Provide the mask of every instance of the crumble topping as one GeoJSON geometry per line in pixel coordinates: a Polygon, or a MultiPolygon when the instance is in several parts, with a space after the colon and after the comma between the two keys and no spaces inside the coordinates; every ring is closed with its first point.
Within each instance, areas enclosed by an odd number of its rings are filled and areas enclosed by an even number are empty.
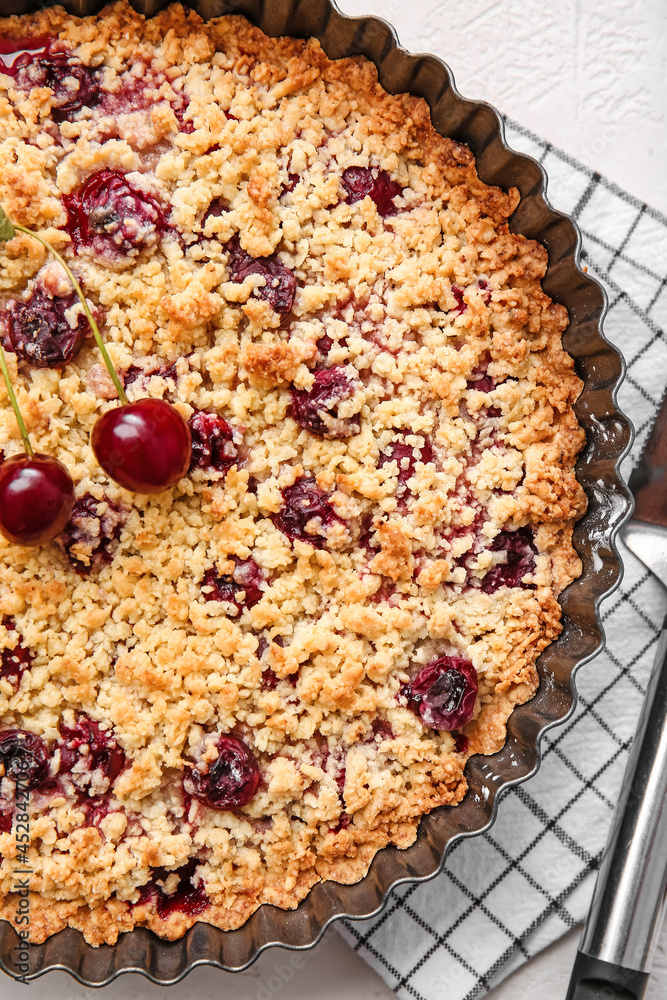
{"type": "MultiPolygon", "coordinates": [[[[40,232],[64,255],[84,288],[130,400],[146,396],[171,400],[192,429],[190,473],[168,494],[132,495],[104,476],[88,443],[96,418],[119,403],[69,283],[34,240],[21,234],[0,249],[0,333],[25,421],[37,449],[63,460],[77,481],[76,509],[57,543],[31,550],[0,541],[0,916],[14,920],[12,812],[17,776],[27,773],[31,792],[31,934],[36,942],[70,924],[98,945],[139,924],[173,940],[199,919],[225,929],[239,927],[263,901],[291,909],[321,878],[354,883],[386,844],[410,845],[422,814],[466,795],[465,759],[501,748],[507,719],[537,688],[536,657],[560,631],[559,593],[581,570],[570,537],[586,501],[572,471],[584,437],[571,408],[581,385],[560,342],[568,315],[541,290],[547,251],[506,226],[519,196],[481,183],[469,149],[434,132],[425,101],[381,89],[374,66],[363,57],[330,61],[316,40],[271,39],[237,15],[206,22],[177,4],[146,21],[122,0],[93,18],[76,19],[60,8],[0,20],[3,39],[16,39],[15,51],[0,54],[0,201],[13,219],[40,232]]],[[[5,459],[21,451],[20,435],[1,386],[0,447],[5,459]]]]}

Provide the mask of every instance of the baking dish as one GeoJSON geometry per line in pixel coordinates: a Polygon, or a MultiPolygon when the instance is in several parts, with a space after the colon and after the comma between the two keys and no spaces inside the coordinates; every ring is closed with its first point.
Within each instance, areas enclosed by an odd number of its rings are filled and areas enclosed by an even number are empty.
{"type": "MultiPolygon", "coordinates": [[[[332,919],[367,917],[378,911],[389,888],[404,880],[425,880],[438,872],[449,849],[458,839],[480,833],[492,823],[501,791],[533,774],[539,764],[541,733],[569,715],[574,704],[573,671],[597,652],[604,641],[597,611],[600,600],[617,584],[621,572],[613,537],[632,507],[629,495],[618,476],[618,464],[631,442],[630,424],[616,408],[616,393],[623,376],[623,360],[600,332],[606,302],[603,289],[578,266],[579,238],[574,222],[551,208],[545,198],[545,173],[533,159],[513,152],[504,143],[501,119],[488,104],[464,100],[456,91],[448,68],[433,56],[410,55],[400,48],[390,26],[377,18],[346,18],[327,0],[206,0],[191,4],[205,19],[231,12],[243,14],[270,35],[317,36],[330,58],[362,53],[377,65],[381,84],[392,93],[407,91],[428,101],[436,129],[470,145],[481,177],[486,183],[518,187],[523,198],[511,221],[513,229],[546,245],[551,261],[542,287],[569,310],[571,321],[562,343],[575,359],[584,388],[575,411],[588,436],[576,470],[588,497],[588,511],[577,526],[574,543],[583,561],[583,575],[560,596],[564,614],[564,633],[545,651],[538,664],[542,684],[534,700],[516,710],[509,722],[507,743],[497,755],[470,759],[466,770],[470,791],[460,807],[439,809],[423,819],[416,843],[405,851],[389,847],[377,855],[367,876],[356,885],[318,884],[296,910],[286,911],[264,904],[240,930],[223,932],[207,924],[196,925],[179,941],[167,942],[140,928],[122,936],[115,946],[89,947],[77,931],[67,930],[30,949],[30,979],[53,969],[65,969],[86,985],[102,986],[124,971],[140,972],[162,985],[173,984],[199,964],[210,964],[232,971],[247,967],[264,948],[277,944],[301,949],[313,946],[332,919]]],[[[0,966],[11,975],[16,934],[7,923],[0,924],[0,966]]],[[[20,0],[1,0],[0,14],[22,13],[35,7],[20,0]]],[[[95,13],[103,4],[77,0],[66,7],[80,16],[95,13]]],[[[148,0],[134,6],[149,17],[165,4],[148,0]]]]}

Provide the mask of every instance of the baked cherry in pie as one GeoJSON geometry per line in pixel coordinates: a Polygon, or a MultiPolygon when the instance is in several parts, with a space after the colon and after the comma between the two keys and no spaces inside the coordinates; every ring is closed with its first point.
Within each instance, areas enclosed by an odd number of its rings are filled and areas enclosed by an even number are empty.
{"type": "MultiPolygon", "coordinates": [[[[54,543],[30,549],[0,542],[0,917],[15,920],[12,874],[17,855],[14,819],[17,782],[27,783],[30,803],[31,935],[36,942],[69,925],[98,945],[140,925],[173,940],[198,920],[236,929],[264,902],[292,909],[319,880],[357,881],[381,847],[413,843],[421,815],[466,795],[465,760],[502,747],[507,719],[537,689],[536,657],[560,631],[559,593],[581,570],[570,539],[585,498],[572,470],[584,438],[571,407],[581,387],[560,341],[568,315],[541,290],[547,251],[507,228],[519,196],[481,183],[468,148],[435,132],[423,100],[384,92],[372,64],[361,57],[331,62],[315,40],[270,39],[237,15],[206,22],[176,4],[147,21],[123,1],[81,20],[57,8],[0,21],[0,201],[13,219],[50,239],[78,276],[131,402],[147,397],[172,402],[189,426],[193,453],[182,478],[166,493],[129,493],[105,475],[90,450],[91,427],[119,402],[65,273],[26,234],[0,245],[0,336],[34,446],[66,463],[78,486],[71,519],[54,543]]],[[[7,396],[3,396],[0,447],[5,461],[22,448],[7,396]]]]}

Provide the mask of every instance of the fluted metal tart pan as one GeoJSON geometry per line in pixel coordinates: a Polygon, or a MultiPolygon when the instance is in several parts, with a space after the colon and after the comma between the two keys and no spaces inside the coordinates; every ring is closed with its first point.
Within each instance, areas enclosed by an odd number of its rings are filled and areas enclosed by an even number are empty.
{"type": "MultiPolygon", "coordinates": [[[[541,682],[537,695],[510,716],[506,745],[497,755],[471,757],[466,768],[470,790],[460,806],[439,808],[422,820],[415,844],[404,851],[390,846],[377,854],[366,877],[354,885],[319,883],[293,912],[263,904],[241,929],[226,932],[199,922],[179,941],[166,942],[143,928],[122,935],[115,946],[90,947],[79,932],[69,928],[30,948],[30,980],[56,969],[67,971],[86,986],[103,986],[124,972],[137,972],[162,985],[174,984],[199,965],[212,965],[232,972],[244,969],[272,944],[300,950],[314,946],[330,923],[339,918],[366,918],[379,911],[389,890],[401,882],[429,880],[440,871],[448,852],[458,840],[484,832],[493,823],[499,799],[506,790],[534,774],[540,765],[541,735],[570,716],[575,703],[574,673],[603,647],[604,638],[598,610],[600,602],[619,583],[621,568],[615,544],[616,533],[631,511],[632,501],[617,469],[632,440],[631,424],[617,408],[616,395],[624,374],[624,360],[601,332],[607,302],[603,288],[579,266],[580,236],[574,221],[553,209],[545,197],[546,173],[535,160],[506,146],[501,116],[490,105],[460,97],[448,66],[432,55],[410,54],[400,46],[392,26],[377,17],[344,17],[331,0],[197,0],[190,4],[205,20],[228,13],[243,14],[268,34],[318,38],[331,59],[362,53],[377,65],[380,83],[391,93],[409,92],[428,101],[436,130],[468,144],[476,158],[479,175],[487,184],[518,188],[522,199],[510,222],[511,229],[546,245],[550,261],[543,285],[545,292],[568,309],[571,323],[562,340],[585,386],[574,408],[588,438],[575,470],[588,498],[588,510],[576,526],[574,543],[583,563],[583,573],[561,596],[564,630],[537,661],[541,682]]],[[[17,936],[10,924],[0,920],[0,969],[16,976],[13,959],[17,936]]],[[[47,4],[18,0],[0,0],[0,15],[29,12],[47,4]]],[[[104,5],[96,0],[65,0],[64,6],[79,17],[94,14],[104,5]]],[[[149,17],[166,5],[167,0],[133,0],[133,7],[149,17]]]]}

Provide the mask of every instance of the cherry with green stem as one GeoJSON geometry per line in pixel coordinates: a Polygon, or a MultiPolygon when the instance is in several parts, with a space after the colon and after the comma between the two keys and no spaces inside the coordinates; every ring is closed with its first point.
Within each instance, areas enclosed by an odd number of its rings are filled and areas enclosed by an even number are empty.
{"type": "Polygon", "coordinates": [[[188,471],[191,458],[191,436],[189,427],[174,406],[165,400],[146,398],[130,403],[101,336],[95,319],[77,279],[64,259],[42,236],[19,224],[12,222],[0,206],[0,241],[11,239],[17,230],[38,240],[64,269],[80,301],[98,348],[117,392],[121,406],[106,412],[96,421],[91,434],[91,445],[97,460],[109,477],[128,490],[140,493],[159,493],[176,484],[188,471]]]}
{"type": "Polygon", "coordinates": [[[22,546],[33,546],[47,544],[63,530],[71,515],[75,499],[74,484],[66,467],[59,460],[44,454],[34,453],[10,378],[3,348],[0,344],[0,368],[24,445],[24,454],[10,457],[0,465],[0,532],[9,541],[22,546]]]}

